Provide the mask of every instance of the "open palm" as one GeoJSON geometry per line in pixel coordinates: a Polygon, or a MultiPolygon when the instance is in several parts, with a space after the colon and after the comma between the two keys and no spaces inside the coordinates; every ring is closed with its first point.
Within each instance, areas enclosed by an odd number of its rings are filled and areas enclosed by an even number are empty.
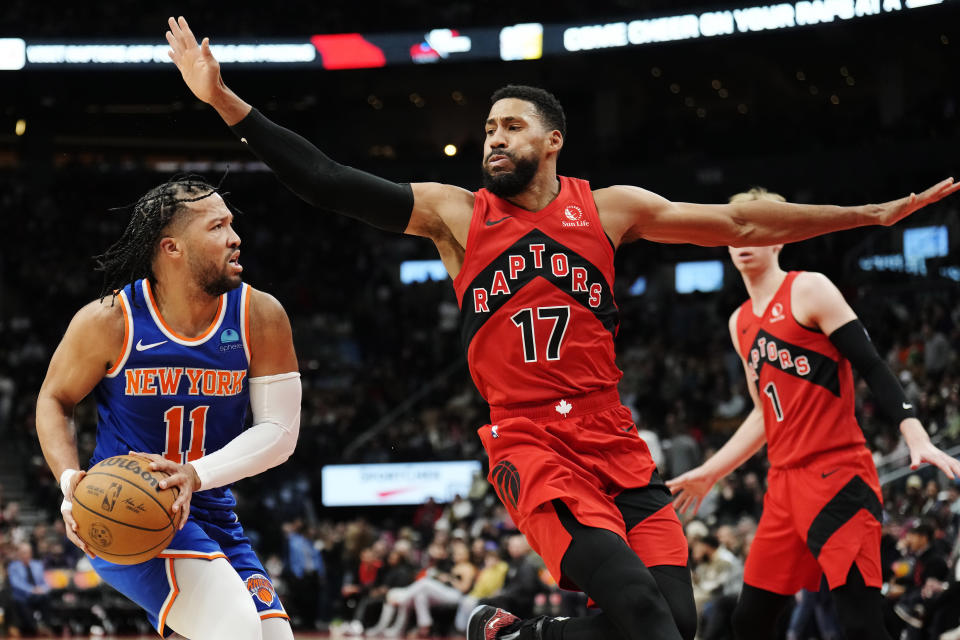
{"type": "Polygon", "coordinates": [[[186,84],[198,99],[209,104],[216,92],[222,88],[219,63],[213,55],[209,46],[209,38],[205,38],[199,45],[185,18],[181,16],[177,19],[170,17],[168,21],[169,29],[165,34],[170,47],[168,54],[178,68],[186,84]]]}
{"type": "Polygon", "coordinates": [[[928,205],[938,201],[960,190],[960,183],[955,183],[953,178],[948,178],[918,194],[913,193],[909,196],[880,205],[881,209],[881,218],[880,223],[887,226],[892,225],[916,211],[928,205]]]}
{"type": "Polygon", "coordinates": [[[703,500],[713,487],[716,482],[716,477],[706,471],[700,466],[666,482],[674,497],[674,507],[680,514],[690,510],[692,515],[696,514],[703,500]]]}

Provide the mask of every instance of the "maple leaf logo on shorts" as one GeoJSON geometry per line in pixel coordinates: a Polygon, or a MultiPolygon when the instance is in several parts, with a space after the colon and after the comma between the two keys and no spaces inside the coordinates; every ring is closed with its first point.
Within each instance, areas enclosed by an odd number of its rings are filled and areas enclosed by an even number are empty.
{"type": "Polygon", "coordinates": [[[555,407],[555,409],[561,416],[566,417],[568,413],[572,410],[573,406],[565,401],[566,400],[561,400],[555,407]]]}

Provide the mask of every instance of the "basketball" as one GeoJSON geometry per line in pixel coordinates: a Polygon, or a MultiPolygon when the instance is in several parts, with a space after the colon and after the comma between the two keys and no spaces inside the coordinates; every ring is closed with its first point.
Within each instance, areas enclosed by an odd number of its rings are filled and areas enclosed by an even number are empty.
{"type": "Polygon", "coordinates": [[[74,491],[72,513],[78,525],[78,534],[91,551],[109,562],[125,565],[137,564],[153,558],[163,550],[174,536],[178,522],[170,508],[180,492],[177,488],[159,489],[159,482],[170,474],[149,469],[149,461],[136,456],[118,455],[104,460],[92,467],[80,481],[74,491]]]}

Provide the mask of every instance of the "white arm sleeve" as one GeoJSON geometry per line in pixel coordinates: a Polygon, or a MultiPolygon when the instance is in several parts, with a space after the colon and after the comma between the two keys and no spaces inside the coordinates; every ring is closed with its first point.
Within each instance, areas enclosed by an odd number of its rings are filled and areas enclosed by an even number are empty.
{"type": "Polygon", "coordinates": [[[298,439],[302,390],[298,371],[250,379],[250,402],[254,424],[220,449],[190,463],[195,469],[201,481],[200,490],[204,490],[227,485],[243,478],[255,475],[280,464],[287,460],[294,450],[298,439]]]}

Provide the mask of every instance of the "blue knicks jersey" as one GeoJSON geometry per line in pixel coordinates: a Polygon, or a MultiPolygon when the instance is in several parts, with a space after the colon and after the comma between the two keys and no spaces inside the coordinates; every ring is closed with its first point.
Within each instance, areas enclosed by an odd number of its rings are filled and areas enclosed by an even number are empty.
{"type": "MultiPolygon", "coordinates": [[[[249,363],[249,288],[247,284],[222,295],[213,323],[200,337],[189,338],[179,335],[165,324],[156,304],[148,281],[144,279],[127,286],[118,295],[126,321],[123,352],[94,390],[98,411],[96,446],[90,466],[108,457],[139,451],[158,454],[176,463],[190,462],[219,449],[239,435],[244,428],[249,396],[247,376],[249,363]],[[136,287],[135,304],[131,304],[132,287],[136,287]]],[[[194,493],[190,504],[206,509],[233,509],[235,501],[228,488],[222,487],[194,493]]]]}

